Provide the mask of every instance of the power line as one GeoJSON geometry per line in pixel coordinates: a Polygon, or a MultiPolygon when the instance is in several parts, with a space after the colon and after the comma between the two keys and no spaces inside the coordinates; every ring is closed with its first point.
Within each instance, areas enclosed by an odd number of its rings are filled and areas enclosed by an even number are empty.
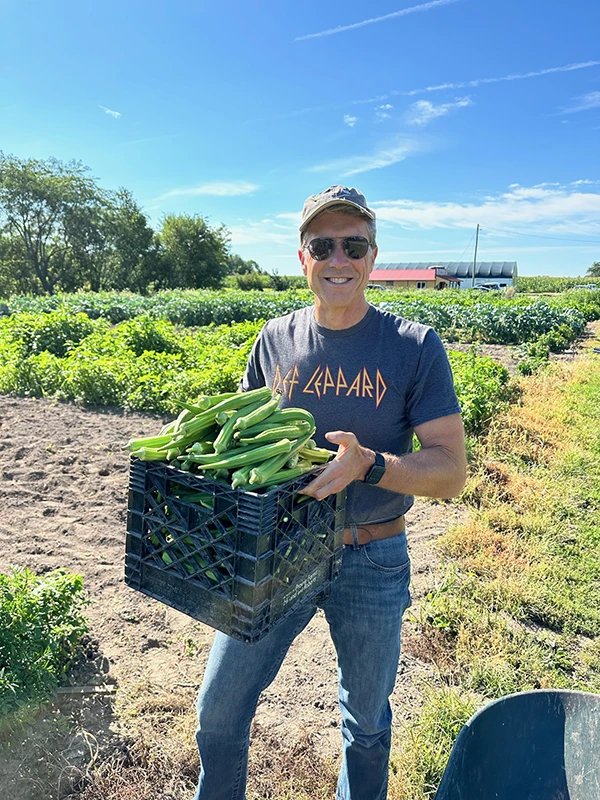
{"type": "Polygon", "coordinates": [[[457,262],[461,262],[465,254],[470,247],[472,243],[475,236],[475,233],[474,233],[468,243],[463,252],[457,262]]]}
{"type": "Polygon", "coordinates": [[[600,244],[600,240],[592,240],[572,239],[564,237],[555,237],[525,232],[510,230],[497,230],[486,226],[486,230],[493,233],[507,234],[514,235],[518,235],[535,238],[563,241],[580,244],[589,244],[593,245],[600,244]]]}

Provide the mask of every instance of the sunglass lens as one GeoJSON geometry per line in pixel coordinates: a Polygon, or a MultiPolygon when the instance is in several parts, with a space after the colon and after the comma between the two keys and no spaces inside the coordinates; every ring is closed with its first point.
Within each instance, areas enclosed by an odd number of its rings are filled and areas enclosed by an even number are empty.
{"type": "MultiPolygon", "coordinates": [[[[368,251],[369,247],[369,241],[364,237],[358,236],[356,237],[347,237],[342,240],[342,248],[347,257],[357,260],[364,258],[368,251]]],[[[318,261],[323,261],[331,257],[335,248],[335,240],[327,237],[313,239],[308,245],[308,249],[311,256],[318,261]]]]}
{"type": "Polygon", "coordinates": [[[333,252],[335,245],[334,240],[330,238],[316,238],[309,243],[308,248],[311,256],[318,261],[323,261],[330,257],[333,252]]]}
{"type": "Polygon", "coordinates": [[[358,260],[364,258],[368,251],[369,243],[367,239],[363,237],[348,237],[343,242],[344,251],[349,258],[358,260]]]}

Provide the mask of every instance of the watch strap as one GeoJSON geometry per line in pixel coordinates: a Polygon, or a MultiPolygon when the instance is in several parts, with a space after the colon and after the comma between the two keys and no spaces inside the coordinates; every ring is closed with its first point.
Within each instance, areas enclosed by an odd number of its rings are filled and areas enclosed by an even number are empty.
{"type": "Polygon", "coordinates": [[[385,473],[386,467],[384,456],[380,452],[375,452],[375,462],[371,465],[362,482],[373,485],[379,483],[385,473]]]}

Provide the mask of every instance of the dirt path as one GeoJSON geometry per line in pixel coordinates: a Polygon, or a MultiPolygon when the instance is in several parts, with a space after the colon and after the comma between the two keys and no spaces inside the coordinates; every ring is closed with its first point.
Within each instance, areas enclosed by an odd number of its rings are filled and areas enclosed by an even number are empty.
{"type": "MultiPolygon", "coordinates": [[[[85,409],[75,405],[36,399],[0,397],[0,473],[3,497],[0,513],[0,571],[13,565],[26,566],[39,573],[61,567],[82,575],[90,604],[88,608],[91,641],[87,649],[88,660],[69,679],[79,687],[62,693],[41,715],[36,730],[10,757],[0,753],[0,786],[6,789],[2,796],[27,799],[60,797],[91,762],[99,763],[128,733],[128,725],[119,710],[119,697],[136,699],[137,707],[168,692],[171,704],[186,712],[191,742],[194,697],[201,678],[213,630],[125,586],[123,579],[128,457],[119,447],[130,437],[157,431],[156,417],[85,409]],[[53,738],[58,719],[68,729],[53,738]]],[[[319,756],[336,760],[339,744],[335,655],[322,614],[318,614],[303,635],[295,642],[276,681],[262,697],[256,720],[256,729],[287,742],[309,734],[319,756]]],[[[414,605],[431,584],[436,562],[430,543],[461,512],[451,505],[418,502],[409,517],[409,538],[413,568],[414,605]]],[[[419,698],[418,678],[433,679],[430,668],[411,655],[411,623],[407,621],[405,646],[393,700],[397,724],[414,714],[419,698]]]]}

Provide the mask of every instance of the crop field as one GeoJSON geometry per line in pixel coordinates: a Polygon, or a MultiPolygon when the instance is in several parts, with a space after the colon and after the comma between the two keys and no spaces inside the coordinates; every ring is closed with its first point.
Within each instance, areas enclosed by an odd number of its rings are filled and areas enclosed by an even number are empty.
{"type": "MultiPolygon", "coordinates": [[[[4,304],[5,316],[0,319],[0,393],[53,397],[98,405],[158,412],[175,412],[175,401],[198,395],[236,390],[248,354],[263,321],[311,303],[308,291],[275,293],[241,292],[164,292],[152,297],[126,294],[81,294],[35,298],[16,298],[4,304]]],[[[372,292],[370,299],[392,312],[434,327],[446,342],[525,346],[524,356],[539,362],[552,351],[561,351],[581,335],[588,321],[600,318],[600,298],[589,292],[567,292],[548,302],[521,295],[515,299],[481,297],[465,292],[422,293],[372,292]]],[[[461,387],[468,383],[468,360],[453,356],[461,387]]]]}
{"type": "MultiPolygon", "coordinates": [[[[264,321],[311,303],[310,292],[298,291],[171,291],[145,296],[121,292],[7,298],[0,303],[0,464],[6,502],[0,515],[0,787],[17,800],[130,800],[188,800],[199,768],[194,742],[194,700],[208,652],[212,630],[124,586],[123,571],[128,455],[122,448],[127,439],[151,435],[179,414],[179,401],[236,390],[253,343],[264,321]]],[[[369,291],[368,300],[394,313],[434,326],[447,346],[468,438],[469,478],[462,496],[450,502],[417,501],[409,525],[414,600],[403,627],[403,656],[392,703],[395,717],[389,800],[431,800],[457,733],[473,711],[489,700],[522,689],[556,686],[600,692],[600,618],[596,599],[600,591],[600,354],[600,292],[566,290],[556,294],[369,291]]],[[[335,659],[324,620],[318,616],[295,644],[276,682],[265,694],[254,726],[249,799],[318,800],[333,796],[338,760],[335,659]]]]}

